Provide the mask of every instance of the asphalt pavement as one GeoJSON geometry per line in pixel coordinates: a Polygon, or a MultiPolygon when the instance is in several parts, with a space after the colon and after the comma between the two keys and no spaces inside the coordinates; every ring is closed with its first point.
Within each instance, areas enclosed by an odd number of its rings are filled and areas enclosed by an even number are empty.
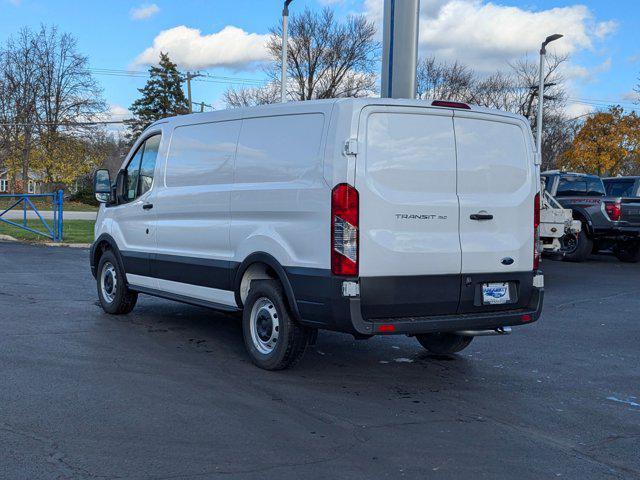
{"type": "Polygon", "coordinates": [[[303,479],[459,479],[640,479],[640,265],[622,264],[609,256],[595,256],[582,265],[545,261],[547,292],[543,318],[536,324],[515,329],[510,337],[478,338],[458,357],[429,356],[413,338],[389,337],[357,341],[346,335],[323,332],[296,369],[270,373],[253,367],[244,351],[240,322],[234,317],[142,295],[134,312],[127,316],[108,316],[99,308],[86,250],[0,243],[0,478],[5,479],[303,479]]]}

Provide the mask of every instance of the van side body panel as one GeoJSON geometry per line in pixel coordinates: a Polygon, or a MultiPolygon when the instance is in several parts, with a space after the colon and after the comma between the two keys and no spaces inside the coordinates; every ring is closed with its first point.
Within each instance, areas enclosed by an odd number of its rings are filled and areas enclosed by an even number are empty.
{"type": "Polygon", "coordinates": [[[329,216],[327,207],[330,196],[330,189],[323,176],[323,156],[326,137],[326,126],[330,121],[331,107],[329,103],[325,108],[296,114],[257,116],[244,119],[238,143],[234,182],[231,194],[231,217],[230,240],[233,250],[233,261],[241,262],[253,252],[265,252],[276,258],[281,265],[314,268],[327,268],[329,264],[329,216]]]}

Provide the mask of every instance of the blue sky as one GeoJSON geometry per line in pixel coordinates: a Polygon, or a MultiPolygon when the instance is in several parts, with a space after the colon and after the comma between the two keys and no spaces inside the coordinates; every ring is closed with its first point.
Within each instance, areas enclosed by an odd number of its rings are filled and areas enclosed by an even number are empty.
{"type": "MultiPolygon", "coordinates": [[[[259,64],[265,57],[263,43],[270,26],[280,21],[281,0],[163,0],[130,2],[123,0],[0,0],[0,42],[15,32],[21,26],[37,27],[42,23],[58,25],[61,30],[72,34],[78,39],[79,49],[89,57],[92,69],[137,70],[144,71],[160,50],[168,50],[183,68],[198,69],[218,77],[232,77],[221,82],[211,78],[194,82],[194,100],[221,106],[220,97],[230,81],[265,80],[259,64]]],[[[449,60],[459,59],[480,71],[492,71],[527,53],[534,59],[539,40],[557,31],[567,36],[556,44],[559,50],[571,56],[564,75],[568,78],[571,98],[570,113],[577,115],[612,102],[634,109],[632,91],[640,72],[640,9],[637,0],[589,0],[582,2],[541,0],[533,1],[507,0],[492,2],[480,0],[422,0],[420,49],[422,53],[449,60]]],[[[144,83],[144,78],[108,75],[98,70],[96,77],[104,89],[104,96],[118,119],[123,117],[144,83]]],[[[350,13],[362,13],[380,23],[382,0],[293,0],[292,11],[300,10],[306,5],[315,10],[329,4],[341,17],[350,13]]]]}

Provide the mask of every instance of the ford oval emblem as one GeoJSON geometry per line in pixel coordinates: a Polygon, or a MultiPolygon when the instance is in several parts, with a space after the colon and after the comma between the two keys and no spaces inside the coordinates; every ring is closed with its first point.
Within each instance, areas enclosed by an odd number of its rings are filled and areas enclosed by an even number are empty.
{"type": "Polygon", "coordinates": [[[509,257],[506,257],[501,260],[501,262],[502,264],[508,266],[508,265],[512,265],[514,263],[514,259],[509,257]]]}

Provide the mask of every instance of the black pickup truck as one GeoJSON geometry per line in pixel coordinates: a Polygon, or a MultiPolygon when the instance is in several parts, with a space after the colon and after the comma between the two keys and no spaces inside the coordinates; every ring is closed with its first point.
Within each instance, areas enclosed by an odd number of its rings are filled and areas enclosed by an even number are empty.
{"type": "Polygon", "coordinates": [[[618,259],[624,262],[640,262],[640,198],[632,197],[607,195],[602,179],[594,175],[554,171],[549,171],[541,175],[545,188],[563,207],[572,209],[574,218],[582,222],[582,231],[576,236],[567,238],[563,247],[566,261],[583,261],[588,255],[602,250],[611,249],[618,259]]]}

